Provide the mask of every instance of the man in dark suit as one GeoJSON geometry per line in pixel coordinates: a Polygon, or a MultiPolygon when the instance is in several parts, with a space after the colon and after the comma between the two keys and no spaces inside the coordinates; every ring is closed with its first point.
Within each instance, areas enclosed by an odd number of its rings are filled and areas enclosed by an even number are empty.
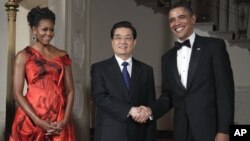
{"type": "Polygon", "coordinates": [[[230,124],[233,124],[234,112],[234,84],[232,71],[228,53],[227,53],[225,44],[223,40],[209,37],[203,37],[198,35],[193,32],[193,27],[196,21],[196,18],[188,4],[184,3],[179,3],[171,7],[168,15],[169,24],[172,31],[178,38],[175,47],[171,48],[162,58],[162,93],[160,97],[148,110],[153,113],[153,118],[157,119],[174,107],[174,141],[229,141],[229,128],[230,124]]]}
{"type": "Polygon", "coordinates": [[[143,112],[139,113],[139,105],[146,105],[148,106],[155,101],[155,89],[154,85],[153,68],[133,58],[132,53],[136,43],[136,31],[130,22],[124,21],[114,24],[114,25],[111,31],[111,39],[114,56],[106,60],[93,64],[91,70],[91,75],[92,95],[95,100],[97,109],[96,113],[95,128],[95,141],[155,141],[155,135],[156,125],[155,121],[148,120],[142,123],[136,123],[133,119],[139,120],[143,119],[143,112]]]}

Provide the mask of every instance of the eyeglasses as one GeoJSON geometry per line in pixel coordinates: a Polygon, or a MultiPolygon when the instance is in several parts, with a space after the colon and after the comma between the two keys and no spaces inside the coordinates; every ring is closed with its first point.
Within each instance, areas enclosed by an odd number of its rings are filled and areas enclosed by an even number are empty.
{"type": "Polygon", "coordinates": [[[129,36],[125,37],[119,36],[117,36],[112,39],[116,41],[120,41],[124,40],[125,42],[129,42],[133,40],[133,37],[129,36]]]}

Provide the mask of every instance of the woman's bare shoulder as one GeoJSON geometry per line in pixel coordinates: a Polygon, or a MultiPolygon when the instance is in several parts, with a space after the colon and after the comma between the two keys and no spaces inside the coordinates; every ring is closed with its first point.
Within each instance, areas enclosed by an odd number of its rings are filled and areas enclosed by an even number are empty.
{"type": "Polygon", "coordinates": [[[54,46],[52,46],[54,54],[56,54],[58,56],[63,56],[67,54],[68,53],[64,50],[62,50],[54,46]]]}
{"type": "Polygon", "coordinates": [[[20,50],[20,51],[16,53],[15,58],[15,62],[18,63],[25,63],[28,57],[27,49],[26,48],[22,50],[20,50]]]}

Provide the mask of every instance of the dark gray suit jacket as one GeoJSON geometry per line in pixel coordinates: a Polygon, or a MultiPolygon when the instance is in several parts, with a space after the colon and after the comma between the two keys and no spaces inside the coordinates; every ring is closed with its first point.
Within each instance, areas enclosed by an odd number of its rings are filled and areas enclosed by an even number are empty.
{"type": "Polygon", "coordinates": [[[155,89],[154,85],[153,68],[145,64],[134,59],[132,59],[133,66],[132,64],[131,88],[130,93],[128,93],[124,80],[123,80],[121,71],[117,62],[114,56],[111,58],[106,60],[92,65],[91,71],[91,75],[92,95],[95,101],[97,109],[96,109],[95,132],[95,141],[155,141],[155,135],[156,125],[155,121],[148,121],[144,124],[140,124],[135,122],[130,118],[127,117],[129,111],[132,106],[137,106],[144,105],[148,106],[152,104],[155,100],[155,89]]]}
{"type": "Polygon", "coordinates": [[[209,37],[203,37],[196,35],[192,51],[189,68],[187,84],[187,88],[185,89],[180,80],[177,67],[177,49],[175,47],[168,51],[162,58],[162,94],[155,104],[151,107],[155,118],[159,118],[173,107],[175,112],[174,117],[174,137],[175,141],[185,141],[189,133],[188,133],[186,129],[190,128],[196,141],[214,141],[216,133],[220,132],[223,133],[229,133],[229,125],[233,124],[234,112],[234,84],[232,71],[228,53],[227,53],[225,44],[223,40],[209,37]]]}

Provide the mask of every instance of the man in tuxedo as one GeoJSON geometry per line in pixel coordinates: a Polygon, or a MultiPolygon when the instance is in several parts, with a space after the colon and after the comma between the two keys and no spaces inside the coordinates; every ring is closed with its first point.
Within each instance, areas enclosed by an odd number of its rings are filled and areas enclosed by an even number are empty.
{"type": "Polygon", "coordinates": [[[155,100],[155,89],[154,85],[153,68],[137,60],[132,57],[132,52],[136,44],[136,38],[137,34],[135,29],[130,22],[123,21],[115,24],[114,25],[111,30],[111,40],[114,56],[106,60],[93,64],[91,70],[91,75],[92,95],[95,101],[96,105],[95,135],[94,140],[97,141],[155,141],[155,135],[156,125],[155,121],[149,120],[139,123],[136,122],[132,119],[139,120],[144,119],[144,113],[137,107],[141,105],[151,105],[155,100]],[[139,114],[140,111],[143,114],[139,114]]]}
{"type": "Polygon", "coordinates": [[[173,48],[163,55],[162,60],[162,93],[160,97],[148,110],[148,115],[152,114],[154,119],[157,119],[174,107],[174,141],[229,141],[229,128],[230,124],[233,124],[234,114],[234,86],[233,75],[229,58],[224,41],[220,39],[200,36],[194,33],[193,28],[196,21],[196,18],[192,11],[191,7],[185,3],[178,3],[170,9],[168,16],[169,23],[171,30],[176,36],[178,40],[173,48]]]}

